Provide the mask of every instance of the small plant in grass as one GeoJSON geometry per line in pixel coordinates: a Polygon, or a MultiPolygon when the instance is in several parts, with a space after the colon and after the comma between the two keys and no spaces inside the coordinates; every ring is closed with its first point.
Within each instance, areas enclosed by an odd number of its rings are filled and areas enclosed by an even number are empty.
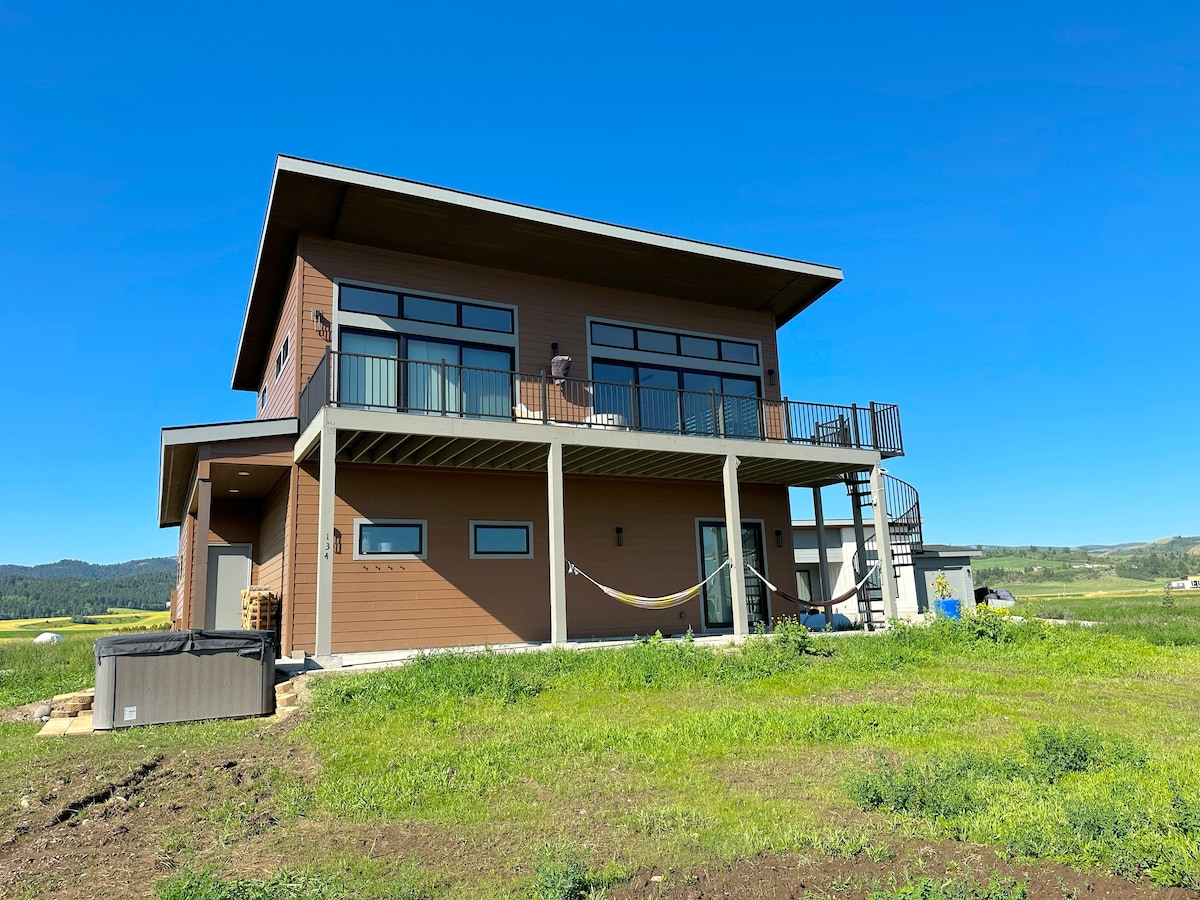
{"type": "Polygon", "coordinates": [[[535,874],[530,885],[531,896],[537,900],[587,900],[600,895],[600,892],[628,880],[629,874],[614,864],[607,866],[600,870],[592,869],[582,854],[573,847],[544,848],[535,865],[535,874]]]}
{"type": "Polygon", "coordinates": [[[1172,609],[1176,608],[1177,604],[1173,591],[1169,586],[1165,586],[1161,596],[1161,606],[1165,608],[1172,609]]]}

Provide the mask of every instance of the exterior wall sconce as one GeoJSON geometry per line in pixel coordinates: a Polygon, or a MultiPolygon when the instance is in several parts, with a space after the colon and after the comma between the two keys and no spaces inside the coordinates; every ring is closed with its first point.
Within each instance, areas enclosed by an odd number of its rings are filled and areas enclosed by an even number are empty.
{"type": "Polygon", "coordinates": [[[552,350],[552,355],[558,355],[559,343],[557,342],[552,342],[551,346],[552,350]]]}
{"type": "Polygon", "coordinates": [[[783,541],[783,533],[782,529],[776,528],[774,532],[776,542],[776,546],[781,548],[784,546],[783,541]]]}
{"type": "Polygon", "coordinates": [[[616,545],[619,547],[623,546],[624,542],[624,533],[622,525],[615,525],[614,529],[616,540],[616,545]]]}
{"type": "Polygon", "coordinates": [[[776,382],[776,370],[772,368],[767,370],[767,379],[769,385],[774,386],[776,382]]]}

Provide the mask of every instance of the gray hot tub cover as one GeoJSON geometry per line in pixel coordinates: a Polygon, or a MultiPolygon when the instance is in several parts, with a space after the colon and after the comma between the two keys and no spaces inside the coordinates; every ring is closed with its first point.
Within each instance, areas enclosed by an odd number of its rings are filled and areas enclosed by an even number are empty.
{"type": "Polygon", "coordinates": [[[274,658],[275,634],[269,631],[203,630],[183,630],[176,631],[109,636],[96,641],[94,651],[97,664],[105,657],[166,654],[170,653],[214,651],[237,651],[240,656],[267,657],[274,658]]]}

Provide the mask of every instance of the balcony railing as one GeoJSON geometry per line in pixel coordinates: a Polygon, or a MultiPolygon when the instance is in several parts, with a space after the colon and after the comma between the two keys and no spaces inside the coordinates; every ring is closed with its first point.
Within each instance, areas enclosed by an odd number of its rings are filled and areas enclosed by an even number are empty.
{"type": "Polygon", "coordinates": [[[466,367],[453,364],[327,351],[300,394],[298,415],[303,430],[324,406],[423,415],[448,416],[612,430],[714,437],[881,451],[886,457],[903,454],[898,406],[887,404],[842,406],[645,386],[466,367]]]}

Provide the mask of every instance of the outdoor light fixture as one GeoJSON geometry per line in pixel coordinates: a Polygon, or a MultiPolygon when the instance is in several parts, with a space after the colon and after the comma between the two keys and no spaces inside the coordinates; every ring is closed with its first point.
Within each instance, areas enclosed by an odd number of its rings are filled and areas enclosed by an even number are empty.
{"type": "Polygon", "coordinates": [[[238,489],[229,489],[228,493],[238,493],[241,491],[238,489]]]}
{"type": "Polygon", "coordinates": [[[623,527],[619,525],[614,526],[614,530],[616,537],[616,543],[618,547],[623,546],[624,540],[624,534],[623,527]]]}
{"type": "Polygon", "coordinates": [[[772,368],[767,370],[768,382],[769,385],[775,385],[775,378],[776,370],[772,368]]]}
{"type": "Polygon", "coordinates": [[[551,346],[552,350],[552,355],[558,355],[559,342],[552,342],[551,346]]]}
{"type": "Polygon", "coordinates": [[[247,471],[239,471],[237,474],[240,476],[249,476],[251,472],[247,471]]]}
{"type": "Polygon", "coordinates": [[[774,532],[775,536],[776,542],[777,547],[783,547],[783,531],[777,528],[774,532]]]}

